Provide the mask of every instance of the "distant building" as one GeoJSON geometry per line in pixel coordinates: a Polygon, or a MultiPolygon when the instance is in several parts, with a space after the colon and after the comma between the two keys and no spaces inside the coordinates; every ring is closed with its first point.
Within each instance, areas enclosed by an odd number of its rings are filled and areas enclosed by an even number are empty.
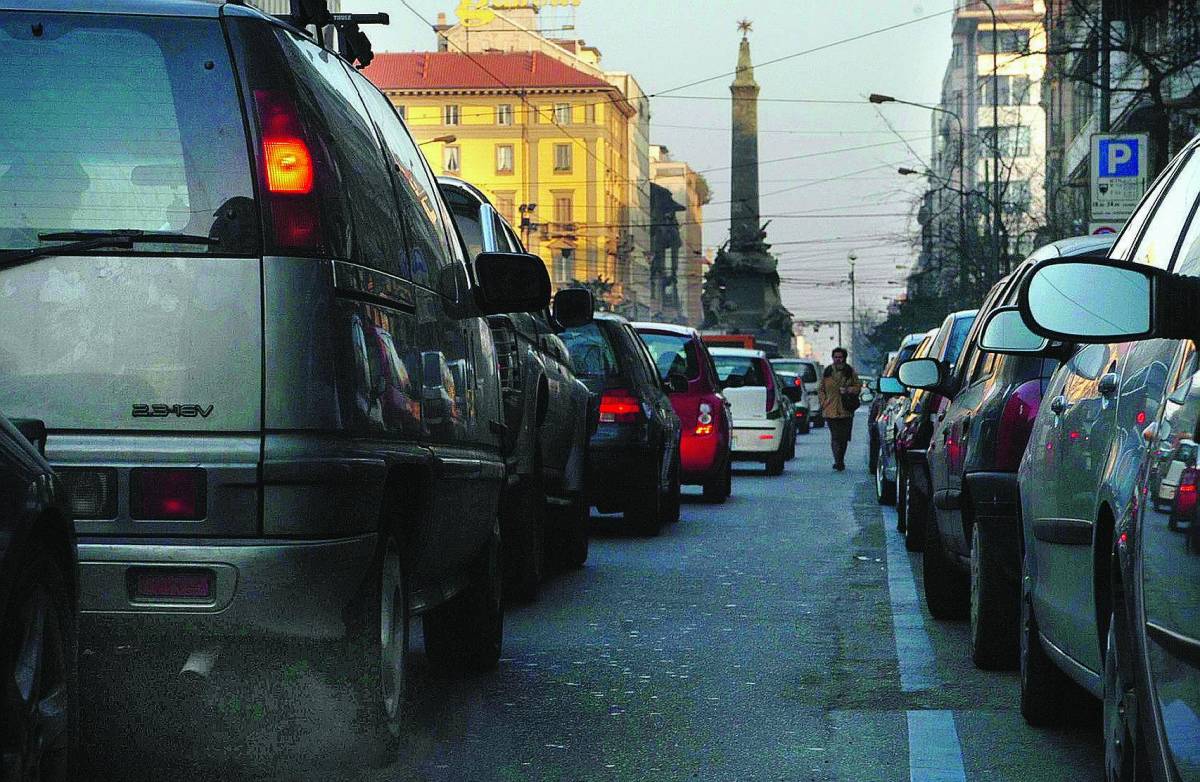
{"type": "Polygon", "coordinates": [[[703,206],[710,198],[707,182],[685,162],[674,160],[667,148],[661,145],[650,145],[651,177],[653,184],[663,187],[682,209],[677,218],[681,243],[678,249],[678,264],[673,267],[676,271],[676,279],[664,279],[661,287],[652,292],[664,313],[697,327],[703,320],[701,296],[706,261],[703,245],[703,206]]]}

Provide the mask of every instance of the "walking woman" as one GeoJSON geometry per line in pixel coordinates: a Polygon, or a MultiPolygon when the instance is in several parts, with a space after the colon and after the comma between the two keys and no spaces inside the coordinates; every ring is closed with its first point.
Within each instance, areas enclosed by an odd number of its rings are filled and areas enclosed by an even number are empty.
{"type": "Polygon", "coordinates": [[[832,364],[825,369],[819,388],[819,396],[822,412],[829,429],[834,460],[833,469],[839,471],[845,470],[844,458],[852,433],[853,415],[859,404],[859,396],[862,388],[860,379],[854,369],[847,362],[847,351],[840,346],[832,351],[832,364]]]}

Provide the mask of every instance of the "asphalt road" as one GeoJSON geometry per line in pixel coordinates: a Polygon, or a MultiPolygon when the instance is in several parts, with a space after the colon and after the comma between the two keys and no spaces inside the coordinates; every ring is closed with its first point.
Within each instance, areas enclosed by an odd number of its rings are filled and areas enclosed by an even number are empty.
{"type": "Polygon", "coordinates": [[[826,428],[801,437],[785,476],[772,478],[752,464],[735,476],[734,497],[721,506],[705,505],[690,488],[681,521],[651,540],[626,534],[618,517],[598,517],[588,566],[551,577],[537,603],[512,607],[507,618],[504,657],[496,673],[468,678],[437,678],[426,665],[415,628],[414,715],[397,757],[373,757],[354,728],[354,708],[333,662],[305,649],[227,644],[207,685],[188,687],[175,676],[184,651],[164,646],[85,644],[83,680],[88,779],[471,780],[1023,780],[1101,779],[1102,746],[1095,711],[1056,731],[1033,730],[1019,717],[1016,674],[976,672],[967,657],[965,624],[935,622],[920,603],[919,559],[903,551],[892,511],[876,505],[865,468],[864,418],[860,415],[846,473],[832,472],[826,428]]]}

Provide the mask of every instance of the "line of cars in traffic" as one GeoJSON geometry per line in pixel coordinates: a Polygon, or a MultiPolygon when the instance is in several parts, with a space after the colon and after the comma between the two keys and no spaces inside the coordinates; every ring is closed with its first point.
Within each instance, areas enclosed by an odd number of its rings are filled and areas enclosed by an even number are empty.
{"type": "Polygon", "coordinates": [[[546,270],[477,189],[460,180],[436,178],[389,100],[354,68],[356,47],[335,51],[317,31],[333,20],[319,1],[298,6],[309,18],[274,18],[246,5],[185,0],[147,12],[139,0],[116,0],[102,8],[61,3],[0,12],[0,92],[8,102],[0,158],[0,408],[0,484],[0,778],[66,778],[79,728],[76,659],[81,638],[177,639],[198,646],[223,637],[319,640],[350,668],[363,723],[380,746],[391,746],[404,725],[411,619],[421,619],[426,656],[439,669],[472,671],[494,667],[503,643],[503,595],[531,598],[551,562],[575,568],[587,561],[590,508],[622,512],[644,534],[680,517],[680,485],[697,483],[714,503],[730,496],[732,461],[756,458],[780,473],[810,415],[795,380],[781,380],[762,351],[709,350],[696,330],[597,313],[585,289],[552,291],[546,270]]]}
{"type": "Polygon", "coordinates": [[[898,502],[903,509],[909,549],[921,550],[925,600],[934,617],[970,619],[969,653],[980,668],[1019,668],[1021,713],[1033,725],[1057,725],[1096,702],[1101,708],[1106,780],[1200,780],[1200,463],[1200,364],[1195,341],[1200,335],[1200,155],[1198,138],[1186,147],[1155,181],[1119,236],[1070,238],[1041,248],[994,286],[982,304],[956,358],[933,347],[946,330],[907,339],[880,377],[873,463],[880,502],[898,502]],[[911,440],[905,434],[914,415],[927,417],[911,440]],[[900,459],[899,480],[882,466],[900,459]],[[890,479],[908,484],[904,494],[889,489],[890,479]]]}

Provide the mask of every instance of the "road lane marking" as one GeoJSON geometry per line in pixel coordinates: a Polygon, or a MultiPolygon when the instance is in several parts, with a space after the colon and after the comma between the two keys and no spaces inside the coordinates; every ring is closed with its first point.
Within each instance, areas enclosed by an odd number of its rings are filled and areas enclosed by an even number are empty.
{"type": "Polygon", "coordinates": [[[902,692],[910,692],[933,689],[940,686],[932,644],[926,630],[907,552],[899,535],[894,532],[895,512],[888,509],[883,512],[884,532],[887,545],[887,566],[888,588],[893,618],[893,627],[902,692]]]}
{"type": "Polygon", "coordinates": [[[965,782],[966,778],[961,749],[952,712],[947,710],[907,711],[910,776],[910,782],[965,782]]]}

